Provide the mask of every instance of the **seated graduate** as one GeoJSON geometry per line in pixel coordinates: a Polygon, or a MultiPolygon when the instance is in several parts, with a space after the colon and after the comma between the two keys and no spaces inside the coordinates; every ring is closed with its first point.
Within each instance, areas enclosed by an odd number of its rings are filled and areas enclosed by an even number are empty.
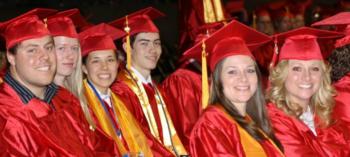
{"type": "Polygon", "coordinates": [[[117,144],[119,152],[122,156],[126,155],[137,156],[156,156],[151,149],[155,146],[149,143],[147,138],[136,119],[134,117],[129,111],[122,100],[110,90],[110,87],[114,81],[117,75],[119,62],[117,59],[117,49],[113,42],[113,41],[125,35],[124,32],[107,24],[102,23],[98,25],[90,27],[79,34],[79,37],[82,49],[82,70],[86,76],[86,78],[82,83],[84,96],[80,98],[82,105],[86,105],[89,109],[91,114],[90,116],[95,121],[92,125],[104,131],[109,136],[114,139],[117,144]]]}
{"type": "Polygon", "coordinates": [[[192,157],[215,156],[233,156],[237,157],[252,156],[283,156],[278,140],[274,136],[269,120],[266,113],[264,97],[262,91],[260,74],[256,63],[251,51],[261,45],[270,41],[270,37],[254,30],[234,20],[202,42],[197,44],[186,52],[196,54],[202,51],[202,55],[206,56],[205,52],[201,48],[209,52],[209,65],[211,73],[211,87],[209,105],[204,111],[192,131],[190,139],[190,153],[192,157]]]}
{"type": "Polygon", "coordinates": [[[271,84],[268,93],[268,98],[270,102],[267,107],[273,128],[277,137],[281,142],[284,148],[286,156],[296,157],[309,156],[329,157],[334,156],[348,156],[349,150],[348,138],[349,136],[347,132],[343,130],[343,124],[339,121],[334,121],[331,115],[333,111],[335,90],[331,85],[329,65],[323,60],[324,50],[320,48],[319,42],[325,42],[321,40],[329,41],[342,36],[340,33],[303,27],[302,28],[275,35],[276,47],[281,49],[274,54],[271,72],[269,78],[271,84]]]}
{"type": "Polygon", "coordinates": [[[22,15],[0,24],[0,28],[1,32],[6,40],[6,46],[7,50],[6,55],[8,63],[7,67],[7,71],[4,77],[4,82],[0,84],[0,152],[1,156],[84,156],[116,156],[114,141],[98,131],[94,131],[90,130],[76,97],[67,90],[56,85],[53,82],[56,70],[56,59],[54,42],[51,35],[45,24],[40,20],[55,12],[55,10],[45,9],[34,9],[22,15]]]}

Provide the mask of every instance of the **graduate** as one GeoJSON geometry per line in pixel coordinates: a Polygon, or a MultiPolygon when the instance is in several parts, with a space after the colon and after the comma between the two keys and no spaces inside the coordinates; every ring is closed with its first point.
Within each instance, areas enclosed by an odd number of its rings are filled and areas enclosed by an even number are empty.
{"type": "Polygon", "coordinates": [[[0,155],[5,156],[90,156],[116,156],[114,141],[107,137],[102,132],[90,130],[88,124],[80,107],[78,100],[67,90],[53,83],[56,70],[56,59],[54,42],[50,33],[42,19],[56,12],[54,10],[46,9],[35,9],[22,15],[0,24],[1,33],[6,40],[7,71],[4,77],[4,82],[0,84],[0,155]]]}
{"type": "Polygon", "coordinates": [[[234,157],[255,156],[265,156],[276,157],[283,156],[282,149],[274,135],[268,118],[266,113],[264,97],[262,93],[261,80],[258,67],[251,52],[259,46],[270,41],[271,38],[248,27],[236,21],[232,21],[223,28],[214,33],[207,39],[202,42],[197,44],[185,53],[194,55],[198,54],[205,53],[203,49],[208,53],[209,60],[208,60],[211,73],[211,84],[209,104],[193,128],[190,139],[190,153],[192,157],[230,156],[234,157]]]}
{"type": "Polygon", "coordinates": [[[350,16],[350,12],[342,12],[335,15],[315,23],[311,26],[335,26],[336,30],[346,36],[342,38],[337,40],[336,39],[335,48],[327,59],[330,64],[332,68],[330,75],[331,80],[334,87],[337,93],[335,99],[336,102],[333,111],[333,117],[336,119],[340,119],[345,121],[350,122],[350,82],[349,84],[350,78],[350,64],[349,59],[350,55],[349,51],[350,37],[350,25],[349,27],[350,22],[349,20],[350,16]]]}
{"type": "Polygon", "coordinates": [[[319,45],[319,41],[324,40],[332,40],[343,35],[336,32],[319,30],[306,27],[279,34],[275,35],[276,49],[273,59],[271,72],[269,78],[270,84],[270,88],[268,92],[268,113],[276,135],[283,145],[286,156],[294,157],[311,156],[325,157],[340,156],[349,156],[348,132],[344,131],[342,122],[333,120],[332,116],[332,112],[334,105],[334,98],[335,90],[331,85],[329,65],[324,60],[322,54],[323,52],[319,45]]]}
{"type": "Polygon", "coordinates": [[[154,8],[148,7],[150,8],[143,9],[124,17],[111,22],[110,24],[126,31],[128,35],[123,40],[123,48],[127,55],[126,65],[121,66],[121,69],[118,74],[116,82],[112,85],[111,89],[122,98],[132,97],[136,95],[138,101],[132,100],[131,101],[125,100],[129,110],[136,118],[143,127],[147,128],[149,133],[150,133],[161,143],[176,156],[187,155],[187,152],[178,135],[168,111],[164,97],[157,85],[152,79],[151,72],[156,66],[162,52],[161,45],[161,41],[158,28],[151,20],[165,15],[154,8]],[[128,88],[124,88],[123,84],[126,84],[128,88]]]}
{"type": "MultiPolygon", "coordinates": [[[[113,138],[117,144],[121,156],[129,155],[130,156],[156,156],[151,149],[161,143],[153,142],[153,145],[148,143],[148,139],[137,121],[134,117],[128,110],[123,102],[109,88],[114,81],[117,75],[119,62],[117,59],[116,48],[113,41],[124,36],[125,32],[106,24],[103,23],[98,25],[90,27],[79,34],[79,38],[82,46],[82,70],[86,76],[86,79],[82,82],[84,97],[81,97],[81,103],[88,105],[89,110],[93,116],[95,126],[105,132],[109,136],[113,138]]],[[[163,156],[167,156],[166,152],[156,152],[158,153],[162,153],[163,156]]],[[[153,138],[154,141],[157,141],[153,138]]]]}

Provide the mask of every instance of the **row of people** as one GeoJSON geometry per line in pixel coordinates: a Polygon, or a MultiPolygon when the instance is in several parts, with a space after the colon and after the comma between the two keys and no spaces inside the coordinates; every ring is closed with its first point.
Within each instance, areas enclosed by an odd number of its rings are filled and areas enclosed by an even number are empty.
{"type": "MultiPolygon", "coordinates": [[[[348,122],[344,117],[333,119],[332,115],[334,90],[330,83],[329,68],[324,62],[318,39],[326,39],[330,40],[341,37],[342,33],[306,28],[302,28],[274,36],[277,50],[274,56],[268,98],[270,103],[266,105],[258,67],[252,52],[262,45],[270,42],[271,38],[252,29],[236,21],[232,21],[184,53],[185,57],[206,58],[207,51],[211,77],[210,103],[206,103],[206,74],[204,69],[202,76],[186,70],[179,70],[170,76],[159,86],[151,79],[151,71],[156,67],[161,51],[161,43],[158,29],[151,20],[163,15],[158,10],[147,8],[107,24],[89,25],[80,15],[77,9],[60,12],[49,9],[37,9],[0,24],[1,31],[6,40],[6,54],[8,63],[0,92],[0,121],[1,141],[0,154],[16,156],[177,156],[185,155],[202,156],[348,156],[349,152],[347,128],[348,122]],[[123,48],[127,55],[125,63],[118,61],[117,48],[113,41],[118,39],[123,39],[123,48]],[[77,34],[76,27],[81,27],[83,31],[77,34]]],[[[203,70],[206,66],[206,61],[202,60],[203,70]]]]}

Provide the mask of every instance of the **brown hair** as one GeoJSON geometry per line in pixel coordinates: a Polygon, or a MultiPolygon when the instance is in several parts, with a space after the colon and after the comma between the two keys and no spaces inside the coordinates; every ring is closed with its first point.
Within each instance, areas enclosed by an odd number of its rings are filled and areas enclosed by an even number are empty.
{"type": "Polygon", "coordinates": [[[247,122],[244,116],[240,114],[235,106],[228,99],[223,92],[223,88],[221,80],[221,76],[223,64],[226,59],[224,59],[217,64],[212,75],[212,80],[210,97],[209,104],[218,104],[222,105],[232,118],[244,129],[255,139],[258,141],[266,140],[266,137],[258,130],[260,129],[271,139],[272,139],[279,148],[283,150],[282,146],[278,139],[275,136],[272,129],[271,124],[268,118],[265,103],[264,95],[262,91],[261,79],[261,75],[256,64],[255,65],[256,73],[258,78],[258,82],[257,89],[253,96],[248,100],[246,110],[247,114],[251,117],[253,121],[247,122]]]}

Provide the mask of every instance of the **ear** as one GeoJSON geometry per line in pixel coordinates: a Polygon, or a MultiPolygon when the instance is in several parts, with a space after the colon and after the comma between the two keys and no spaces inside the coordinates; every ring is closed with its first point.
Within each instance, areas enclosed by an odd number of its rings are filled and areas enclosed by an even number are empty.
{"type": "Polygon", "coordinates": [[[84,74],[88,75],[88,73],[86,65],[83,64],[82,66],[82,70],[84,74]]]}
{"type": "Polygon", "coordinates": [[[8,51],[7,50],[6,55],[7,61],[9,62],[11,66],[15,66],[16,61],[15,60],[15,54],[13,54],[8,51]]]}

